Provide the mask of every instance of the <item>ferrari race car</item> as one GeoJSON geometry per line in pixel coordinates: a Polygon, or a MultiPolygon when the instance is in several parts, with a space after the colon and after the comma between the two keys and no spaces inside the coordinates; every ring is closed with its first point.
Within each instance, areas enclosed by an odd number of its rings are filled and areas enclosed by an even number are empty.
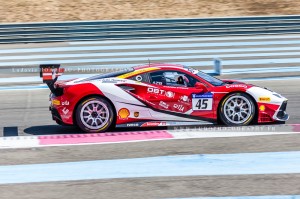
{"type": "Polygon", "coordinates": [[[290,118],[286,112],[287,99],[279,94],[264,88],[232,80],[221,80],[194,69],[180,65],[168,64],[151,64],[143,66],[138,66],[106,74],[102,74],[86,78],[81,78],[65,81],[56,81],[63,71],[60,65],[41,65],[41,77],[51,90],[50,99],[51,103],[50,108],[53,118],[58,124],[67,125],[76,125],[86,132],[104,132],[113,127],[143,127],[189,125],[219,123],[232,126],[248,125],[252,123],[283,122],[290,118]]]}

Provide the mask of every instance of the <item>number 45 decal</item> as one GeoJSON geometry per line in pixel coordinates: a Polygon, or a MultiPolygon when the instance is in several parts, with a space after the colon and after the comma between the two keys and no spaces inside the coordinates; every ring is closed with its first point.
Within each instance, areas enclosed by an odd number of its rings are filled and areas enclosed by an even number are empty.
{"type": "Polygon", "coordinates": [[[197,108],[200,109],[206,109],[208,105],[208,99],[199,99],[196,105],[197,108]]]}
{"type": "Polygon", "coordinates": [[[192,100],[193,110],[212,110],[212,98],[193,98],[192,100]]]}

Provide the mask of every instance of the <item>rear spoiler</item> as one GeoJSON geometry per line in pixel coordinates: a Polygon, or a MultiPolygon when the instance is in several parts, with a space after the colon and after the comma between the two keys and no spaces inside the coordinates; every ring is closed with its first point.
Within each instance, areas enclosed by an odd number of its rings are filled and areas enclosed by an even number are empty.
{"type": "Polygon", "coordinates": [[[62,75],[65,70],[62,68],[60,68],[60,64],[44,64],[40,65],[40,76],[43,80],[43,83],[46,83],[49,88],[54,95],[58,96],[62,94],[62,90],[58,88],[55,88],[55,82],[57,81],[58,77],[62,75]]]}

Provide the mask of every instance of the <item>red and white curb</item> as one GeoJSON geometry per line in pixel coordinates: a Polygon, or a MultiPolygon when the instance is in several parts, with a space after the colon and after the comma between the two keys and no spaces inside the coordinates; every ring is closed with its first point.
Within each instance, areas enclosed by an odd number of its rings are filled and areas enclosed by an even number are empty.
{"type": "Polygon", "coordinates": [[[225,131],[215,131],[218,129],[213,127],[210,131],[209,129],[203,130],[188,129],[174,130],[167,130],[147,131],[125,132],[104,133],[92,134],[79,134],[57,135],[33,136],[2,137],[0,139],[0,149],[11,148],[31,148],[38,147],[57,146],[80,145],[105,144],[121,143],[130,142],[152,141],[163,140],[185,139],[200,138],[218,138],[235,137],[252,136],[275,135],[291,134],[295,134],[295,131],[284,132],[280,132],[268,131],[263,132],[253,131],[255,132],[247,131],[237,131],[235,132],[228,129],[225,131]]]}
{"type": "Polygon", "coordinates": [[[139,132],[128,132],[106,133],[84,134],[76,134],[56,135],[34,136],[27,136],[5,137],[0,137],[0,148],[24,148],[39,147],[52,146],[75,145],[82,145],[97,144],[114,143],[118,143],[136,141],[134,142],[141,141],[155,140],[170,139],[174,137],[166,131],[143,131],[139,132]]]}

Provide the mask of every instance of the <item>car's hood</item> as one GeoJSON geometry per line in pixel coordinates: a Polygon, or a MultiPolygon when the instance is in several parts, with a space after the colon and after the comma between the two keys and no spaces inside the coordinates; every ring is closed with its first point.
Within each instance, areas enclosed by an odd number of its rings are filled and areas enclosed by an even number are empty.
{"type": "Polygon", "coordinates": [[[256,86],[252,86],[254,87],[248,88],[246,92],[253,96],[254,99],[258,102],[262,102],[276,104],[281,105],[282,102],[288,100],[288,99],[281,95],[275,92],[268,89],[256,86]]]}
{"type": "Polygon", "coordinates": [[[287,99],[285,98],[281,95],[265,87],[258,86],[256,85],[243,82],[237,80],[223,79],[221,80],[225,83],[227,84],[225,86],[226,88],[235,87],[235,85],[239,85],[236,87],[241,87],[245,86],[244,87],[249,89],[253,87],[256,88],[260,88],[258,89],[260,93],[264,93],[266,95],[270,96],[274,96],[274,95],[279,98],[282,98],[287,99]],[[231,85],[233,86],[230,86],[231,85]]]}
{"type": "Polygon", "coordinates": [[[227,84],[244,84],[246,83],[236,80],[226,79],[222,79],[223,82],[227,84]]]}

